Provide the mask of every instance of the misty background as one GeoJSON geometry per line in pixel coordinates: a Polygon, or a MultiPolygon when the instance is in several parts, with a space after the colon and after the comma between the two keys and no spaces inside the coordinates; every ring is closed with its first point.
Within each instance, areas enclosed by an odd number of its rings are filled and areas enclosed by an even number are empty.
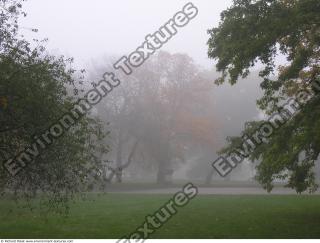
{"type": "MultiPolygon", "coordinates": [[[[142,87],[161,80],[162,74],[157,71],[149,63],[162,61],[158,54],[129,77],[121,76],[122,86],[119,91],[115,91],[94,109],[93,114],[106,124],[111,136],[110,153],[101,155],[101,159],[106,161],[106,170],[102,172],[107,176],[111,168],[127,164],[121,175],[121,179],[112,176],[111,181],[155,181],[159,175],[160,165],[164,166],[164,181],[169,182],[173,180],[188,179],[205,181],[212,170],[211,164],[217,157],[216,152],[224,146],[226,137],[239,135],[245,122],[262,117],[256,107],[256,99],[261,96],[258,79],[258,69],[252,70],[252,74],[243,82],[238,82],[233,88],[229,83],[218,87],[213,82],[219,75],[215,70],[215,61],[207,58],[207,30],[218,25],[221,12],[229,7],[232,1],[192,1],[199,11],[196,18],[178,32],[159,52],[168,58],[166,62],[177,58],[183,67],[189,60],[195,69],[202,74],[202,80],[189,80],[191,86],[200,81],[206,82],[206,100],[196,101],[189,107],[183,99],[187,98],[180,95],[183,103],[177,108],[181,111],[185,109],[201,110],[203,117],[211,117],[207,121],[213,126],[207,128],[208,134],[212,134],[213,146],[198,141],[195,134],[188,138],[183,138],[178,147],[172,145],[176,140],[169,141],[167,152],[161,151],[159,143],[154,145],[161,156],[168,152],[167,158],[158,158],[147,145],[151,139],[160,140],[155,131],[157,119],[149,112],[161,113],[161,107],[172,106],[172,100],[151,103],[146,97],[154,94],[142,87]],[[153,126],[154,137],[147,137],[145,128],[148,124],[153,126]],[[182,151],[183,159],[176,156],[179,147],[182,151]],[[151,78],[143,79],[152,72],[151,78]],[[132,102],[129,105],[124,101],[128,99],[132,102]],[[143,132],[136,133],[141,128],[143,132]],[[133,129],[133,124],[137,124],[133,129]]],[[[73,57],[76,68],[86,69],[85,88],[91,87],[91,83],[99,81],[102,74],[107,71],[114,71],[111,64],[123,55],[127,55],[141,45],[146,35],[153,33],[185,5],[188,1],[141,1],[135,2],[127,0],[113,1],[94,0],[90,1],[51,1],[29,0],[24,6],[28,16],[21,19],[21,33],[28,39],[50,39],[45,45],[51,54],[73,57]],[[39,29],[38,33],[31,32],[30,27],[39,29]]],[[[224,179],[214,172],[211,180],[245,180],[252,181],[254,176],[254,165],[246,160],[242,165],[238,166],[228,178],[224,179]]],[[[185,91],[185,87],[178,85],[171,88],[180,94],[185,91]]],[[[178,114],[167,112],[167,118],[172,120],[178,119],[178,114]]],[[[163,87],[150,85],[152,92],[160,91],[163,87]]],[[[179,74],[179,67],[174,71],[179,74]]],[[[173,80],[179,80],[177,75],[173,80]]],[[[186,72],[182,68],[180,72],[186,72]]]]}

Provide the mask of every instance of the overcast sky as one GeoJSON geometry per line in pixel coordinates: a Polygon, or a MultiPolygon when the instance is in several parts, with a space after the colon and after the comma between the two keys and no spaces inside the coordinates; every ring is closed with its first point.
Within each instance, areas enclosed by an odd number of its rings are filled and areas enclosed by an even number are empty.
{"type": "MultiPolygon", "coordinates": [[[[115,1],[107,0],[29,0],[24,4],[24,8],[29,15],[21,21],[21,26],[25,28],[38,28],[40,32],[36,34],[24,28],[23,33],[28,39],[33,37],[42,38],[49,38],[48,49],[56,54],[62,54],[74,57],[76,62],[84,68],[91,60],[95,60],[107,55],[127,55],[143,43],[146,35],[152,34],[156,31],[179,11],[190,1],[180,0],[164,0],[160,1],[140,0],[135,1],[129,0],[119,0],[115,1]]],[[[186,26],[180,29],[177,35],[161,48],[163,50],[186,53],[193,57],[197,63],[207,67],[213,67],[213,60],[207,59],[207,48],[206,43],[208,39],[207,30],[218,25],[220,18],[220,12],[231,5],[232,0],[195,0],[192,1],[199,11],[198,16],[194,19],[186,26]]]]}

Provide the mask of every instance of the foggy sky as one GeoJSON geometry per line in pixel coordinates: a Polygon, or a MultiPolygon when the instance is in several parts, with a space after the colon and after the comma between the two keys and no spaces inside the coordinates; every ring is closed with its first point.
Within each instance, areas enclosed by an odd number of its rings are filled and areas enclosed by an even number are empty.
{"type": "MultiPolygon", "coordinates": [[[[179,11],[190,1],[182,0],[167,0],[157,1],[137,0],[139,1],[121,0],[114,1],[108,0],[92,0],[88,1],[82,0],[28,0],[24,5],[24,9],[29,15],[21,21],[22,32],[27,39],[34,38],[49,38],[48,49],[55,54],[61,54],[76,58],[74,62],[83,68],[92,60],[103,57],[105,55],[127,55],[141,45],[146,35],[154,33],[156,31],[179,11]],[[34,33],[26,28],[35,28],[39,29],[39,33],[34,33]]],[[[214,61],[207,58],[207,47],[206,43],[209,37],[207,33],[207,30],[218,25],[220,18],[220,12],[231,6],[232,0],[226,0],[222,1],[214,0],[193,0],[193,4],[198,8],[199,12],[197,16],[186,26],[178,30],[178,34],[167,43],[161,50],[165,50],[173,53],[180,52],[185,53],[194,58],[196,62],[206,67],[214,67],[214,61]]]]}

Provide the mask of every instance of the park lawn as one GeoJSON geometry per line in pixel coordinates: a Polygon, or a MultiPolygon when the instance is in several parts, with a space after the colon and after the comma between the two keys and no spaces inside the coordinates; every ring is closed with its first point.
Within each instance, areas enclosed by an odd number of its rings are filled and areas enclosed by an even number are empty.
{"type": "MultiPolygon", "coordinates": [[[[210,196],[199,196],[195,198],[184,208],[179,208],[179,212],[152,236],[152,238],[270,238],[320,238],[320,196],[296,196],[292,195],[282,196],[278,195],[256,196],[222,196],[212,195],[210,196]]],[[[72,205],[70,215],[66,218],[56,215],[48,215],[46,221],[37,211],[33,212],[27,209],[14,209],[11,213],[9,209],[16,208],[15,203],[4,200],[0,202],[0,238],[113,238],[119,238],[133,232],[143,222],[146,215],[151,215],[169,200],[173,195],[146,195],[124,194],[105,194],[100,196],[90,195],[91,200],[80,201],[72,205]]]]}

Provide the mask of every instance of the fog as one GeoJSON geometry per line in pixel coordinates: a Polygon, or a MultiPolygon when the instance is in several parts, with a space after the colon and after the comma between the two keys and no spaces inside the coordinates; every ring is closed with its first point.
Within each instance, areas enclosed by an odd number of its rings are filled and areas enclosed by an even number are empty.
{"type": "MultiPolygon", "coordinates": [[[[27,38],[49,38],[48,49],[65,55],[74,57],[77,64],[84,67],[91,61],[106,55],[124,55],[138,47],[143,41],[146,35],[153,33],[185,5],[189,1],[149,1],[145,0],[131,1],[127,0],[113,1],[94,0],[90,1],[76,0],[65,1],[61,0],[53,1],[29,0],[24,5],[24,9],[29,15],[21,21],[21,27],[28,28],[35,28],[39,29],[39,33],[33,33],[27,29],[23,29],[23,33],[27,38]]],[[[165,45],[161,50],[177,53],[186,53],[192,57],[198,63],[209,68],[213,68],[213,62],[207,59],[207,48],[206,43],[208,39],[207,30],[215,26],[219,23],[221,12],[231,5],[232,0],[222,1],[197,0],[192,2],[199,10],[197,17],[185,27],[181,29],[178,34],[165,45]]]]}
{"type": "Polygon", "coordinates": [[[118,243],[144,242],[150,239],[231,239],[254,238],[270,239],[319,238],[320,166],[320,0],[314,0],[152,0],[0,0],[0,161],[0,233],[1,243],[29,243],[33,242],[70,243],[77,239],[85,239],[89,242],[106,238],[118,243]]]}
{"type": "MultiPolygon", "coordinates": [[[[247,121],[259,118],[260,114],[256,107],[256,99],[261,96],[257,70],[252,70],[252,74],[245,80],[233,86],[227,84],[216,86],[213,81],[220,76],[215,70],[215,61],[207,58],[207,29],[218,26],[221,12],[229,7],[232,1],[198,1],[192,1],[199,11],[198,15],[184,27],[149,60],[135,71],[130,77],[117,72],[121,79],[121,87],[115,91],[94,109],[92,116],[97,117],[102,121],[110,135],[105,142],[110,148],[110,152],[100,156],[107,163],[103,174],[109,182],[168,182],[191,179],[204,183],[213,169],[211,164],[217,157],[216,152],[224,146],[228,136],[237,136],[243,128],[243,124],[247,121]],[[205,90],[199,91],[198,97],[193,100],[189,99],[192,91],[198,88],[199,83],[205,86],[205,90]],[[190,123],[185,123],[187,135],[183,136],[178,128],[185,119],[190,119],[190,123]],[[120,166],[124,167],[119,176],[111,170],[120,166]],[[163,98],[163,89],[167,92],[167,96],[163,98]],[[167,129],[175,122],[180,124],[167,129]],[[170,110],[174,105],[177,110],[170,110]],[[168,74],[170,68],[174,69],[168,74]]],[[[74,67],[86,69],[85,88],[91,87],[91,83],[99,81],[104,72],[115,71],[111,64],[123,55],[127,55],[141,45],[147,35],[155,32],[186,5],[187,1],[131,1],[127,0],[113,1],[94,0],[90,1],[52,1],[30,0],[24,6],[28,16],[20,21],[21,33],[28,39],[35,38],[39,39],[48,38],[46,46],[50,53],[74,58],[74,67]],[[32,32],[29,28],[37,28],[39,32],[32,32]]],[[[226,180],[253,181],[254,168],[251,162],[246,161],[233,172],[226,180]]],[[[224,180],[217,173],[213,173],[213,180],[224,180]]]]}

